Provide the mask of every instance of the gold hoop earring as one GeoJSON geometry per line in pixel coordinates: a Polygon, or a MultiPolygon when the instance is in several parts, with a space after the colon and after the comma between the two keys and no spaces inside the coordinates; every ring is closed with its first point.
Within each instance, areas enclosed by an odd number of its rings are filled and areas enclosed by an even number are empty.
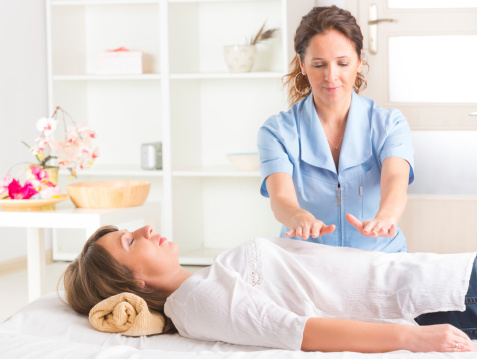
{"type": "MultiPolygon", "coordinates": [[[[308,93],[304,92],[299,91],[297,87],[296,86],[296,79],[298,75],[303,74],[300,72],[298,72],[294,78],[294,87],[296,91],[297,92],[303,95],[305,95],[308,93]]],[[[302,75],[305,76],[307,75],[302,75]]]]}

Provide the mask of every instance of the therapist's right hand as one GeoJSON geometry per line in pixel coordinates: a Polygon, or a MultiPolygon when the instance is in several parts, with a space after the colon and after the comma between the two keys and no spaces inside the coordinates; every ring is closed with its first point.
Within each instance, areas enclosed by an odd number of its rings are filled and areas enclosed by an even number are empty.
{"type": "Polygon", "coordinates": [[[316,238],[323,235],[332,233],[336,229],[335,225],[327,225],[321,221],[317,219],[309,212],[304,210],[301,210],[293,216],[291,220],[291,224],[287,227],[291,229],[284,234],[288,237],[300,237],[306,240],[311,236],[312,238],[316,238]]]}

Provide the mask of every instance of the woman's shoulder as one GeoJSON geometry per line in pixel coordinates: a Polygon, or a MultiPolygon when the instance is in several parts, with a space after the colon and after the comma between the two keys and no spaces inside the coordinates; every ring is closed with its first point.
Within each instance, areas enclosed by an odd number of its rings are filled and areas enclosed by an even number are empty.
{"type": "Polygon", "coordinates": [[[357,101],[360,107],[362,108],[368,113],[371,131],[374,133],[381,133],[385,136],[398,124],[402,123],[404,124],[408,122],[400,110],[395,108],[385,108],[379,105],[373,100],[360,95],[354,94],[357,101]]]}
{"type": "Polygon", "coordinates": [[[301,113],[306,110],[306,102],[308,98],[307,97],[293,104],[289,109],[285,111],[281,111],[277,114],[272,115],[267,119],[262,127],[266,128],[270,130],[277,130],[288,131],[297,129],[297,122],[299,118],[301,113]]]}
{"type": "Polygon", "coordinates": [[[373,99],[360,95],[354,94],[357,100],[360,102],[360,106],[365,108],[369,113],[372,120],[381,122],[395,120],[400,118],[405,119],[402,113],[399,109],[393,108],[385,108],[377,104],[373,99]]]}

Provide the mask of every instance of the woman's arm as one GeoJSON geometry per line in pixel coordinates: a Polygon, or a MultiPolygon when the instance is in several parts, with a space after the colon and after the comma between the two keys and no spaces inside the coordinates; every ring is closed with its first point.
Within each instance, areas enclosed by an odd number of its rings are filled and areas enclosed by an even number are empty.
{"type": "Polygon", "coordinates": [[[290,237],[294,236],[301,237],[306,240],[310,235],[314,238],[326,234],[332,233],[336,227],[333,224],[328,226],[321,221],[317,219],[309,212],[300,208],[296,194],[292,178],[288,173],[279,172],[269,175],[266,179],[267,188],[270,198],[271,208],[276,219],[291,230],[285,234],[290,237]]]}
{"type": "Polygon", "coordinates": [[[410,165],[406,160],[396,157],[389,157],[383,161],[381,177],[381,199],[379,209],[376,217],[385,219],[396,225],[405,209],[407,202],[407,192],[409,179],[410,165]]]}
{"type": "Polygon", "coordinates": [[[398,350],[409,350],[415,352],[427,352],[436,351],[440,352],[469,351],[476,351],[475,347],[467,335],[458,329],[448,324],[427,326],[420,327],[400,324],[378,323],[372,323],[349,320],[329,318],[309,318],[306,323],[303,335],[302,350],[307,351],[337,352],[346,351],[369,353],[386,352],[398,350]]]}
{"type": "Polygon", "coordinates": [[[381,197],[379,209],[374,219],[361,222],[355,217],[349,214],[346,215],[347,220],[364,236],[375,237],[394,237],[396,234],[396,226],[404,211],[407,203],[407,191],[409,179],[410,165],[406,160],[396,157],[388,157],[383,161],[381,175],[381,197]]]}

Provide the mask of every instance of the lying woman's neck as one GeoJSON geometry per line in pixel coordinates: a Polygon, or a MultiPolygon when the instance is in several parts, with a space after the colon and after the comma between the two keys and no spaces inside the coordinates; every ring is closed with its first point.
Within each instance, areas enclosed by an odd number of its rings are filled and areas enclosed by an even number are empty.
{"type": "Polygon", "coordinates": [[[180,265],[178,270],[170,274],[166,277],[161,276],[154,278],[155,279],[148,284],[153,288],[157,288],[160,293],[162,297],[167,297],[180,287],[181,284],[193,274],[183,269],[180,265]]]}

